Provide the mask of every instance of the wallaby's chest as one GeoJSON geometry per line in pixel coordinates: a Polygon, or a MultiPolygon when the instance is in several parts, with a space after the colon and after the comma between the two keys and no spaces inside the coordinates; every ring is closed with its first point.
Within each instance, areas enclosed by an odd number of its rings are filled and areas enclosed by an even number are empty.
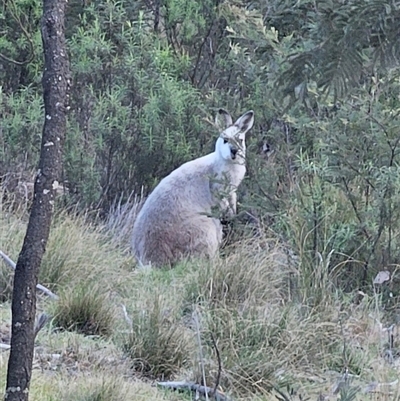
{"type": "Polygon", "coordinates": [[[214,191],[230,192],[238,187],[245,175],[246,169],[244,165],[233,165],[229,168],[221,169],[216,171],[212,171],[210,175],[210,187],[214,191]]]}

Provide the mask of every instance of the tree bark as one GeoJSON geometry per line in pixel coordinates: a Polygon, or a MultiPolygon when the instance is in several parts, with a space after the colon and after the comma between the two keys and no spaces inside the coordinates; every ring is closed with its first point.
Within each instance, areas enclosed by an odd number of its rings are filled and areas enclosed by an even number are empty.
{"type": "Polygon", "coordinates": [[[35,182],[33,203],[27,229],[22,248],[17,262],[14,280],[12,307],[12,328],[11,349],[8,363],[7,382],[5,394],[5,401],[28,401],[32,369],[34,345],[34,325],[36,309],[36,287],[38,280],[38,273],[49,235],[51,220],[53,212],[55,192],[61,172],[62,158],[62,151],[66,130],[66,119],[70,81],[68,57],[66,47],[64,29],[65,12],[67,0],[43,0],[43,16],[41,22],[41,28],[44,56],[44,70],[42,82],[44,93],[45,117],[42,138],[39,168],[35,182]]]}

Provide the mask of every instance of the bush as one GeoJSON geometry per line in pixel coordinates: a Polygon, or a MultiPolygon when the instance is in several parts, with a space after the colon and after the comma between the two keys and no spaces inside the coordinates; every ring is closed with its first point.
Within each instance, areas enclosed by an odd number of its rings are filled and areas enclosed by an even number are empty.
{"type": "Polygon", "coordinates": [[[137,308],[130,316],[132,320],[132,331],[121,339],[123,349],[132,361],[134,370],[148,377],[168,380],[186,366],[187,368],[191,353],[190,343],[192,335],[187,333],[185,327],[178,322],[174,311],[170,309],[164,309],[164,303],[160,295],[156,293],[147,299],[146,309],[137,308]]]}
{"type": "Polygon", "coordinates": [[[44,256],[40,271],[39,279],[42,284],[50,286],[56,292],[65,285],[79,285],[81,278],[85,277],[88,281],[102,281],[108,290],[112,289],[112,285],[118,286],[126,266],[132,267],[135,263],[130,256],[122,253],[116,246],[110,246],[107,241],[108,237],[100,227],[90,222],[88,216],[74,217],[62,212],[54,218],[46,252],[44,256]]]}
{"type": "Polygon", "coordinates": [[[107,337],[111,335],[113,330],[115,319],[115,311],[110,301],[99,286],[91,284],[87,282],[82,282],[79,286],[67,288],[60,294],[60,298],[51,309],[54,324],[59,328],[66,330],[73,331],[86,335],[97,335],[107,337]]]}
{"type": "MultiPolygon", "coordinates": [[[[25,232],[26,228],[26,223],[22,217],[14,214],[12,211],[12,206],[7,202],[1,204],[1,198],[3,193],[0,188],[0,250],[13,260],[16,263],[25,232]]],[[[3,302],[11,299],[12,293],[14,272],[1,257],[0,259],[0,301],[3,302]]]]}
{"type": "MultiPolygon", "coordinates": [[[[210,265],[199,265],[186,279],[182,305],[186,314],[196,311],[202,342],[207,384],[214,383],[219,368],[217,355],[211,336],[215,338],[222,362],[221,386],[243,396],[251,392],[269,393],[273,388],[281,388],[294,383],[297,372],[304,370],[317,371],[329,368],[337,370],[346,364],[352,372],[359,374],[368,358],[356,344],[348,342],[337,320],[342,320],[345,327],[348,316],[339,316],[335,305],[339,297],[326,282],[321,283],[324,294],[317,305],[313,306],[314,299],[308,299],[309,288],[303,286],[302,271],[296,260],[291,259],[289,249],[274,240],[264,240],[244,242],[222,260],[210,265]],[[344,342],[346,350],[345,357],[343,351],[344,342]]],[[[197,381],[202,382],[202,373],[198,363],[193,363],[194,374],[197,381]]],[[[191,323],[191,329],[196,330],[196,326],[191,323]]]]}

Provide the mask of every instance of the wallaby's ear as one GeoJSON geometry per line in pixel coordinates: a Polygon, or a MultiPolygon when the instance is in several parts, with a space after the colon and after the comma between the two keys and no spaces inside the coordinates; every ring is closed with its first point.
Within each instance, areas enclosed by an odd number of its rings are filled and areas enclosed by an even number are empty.
{"type": "Polygon", "coordinates": [[[222,109],[219,109],[217,114],[215,118],[215,124],[218,130],[221,132],[223,131],[230,126],[234,124],[233,123],[231,115],[225,110],[221,108],[222,109]]]}
{"type": "Polygon", "coordinates": [[[254,111],[250,110],[237,119],[234,125],[238,127],[239,128],[241,132],[245,133],[251,129],[253,125],[254,121],[254,111]]]}

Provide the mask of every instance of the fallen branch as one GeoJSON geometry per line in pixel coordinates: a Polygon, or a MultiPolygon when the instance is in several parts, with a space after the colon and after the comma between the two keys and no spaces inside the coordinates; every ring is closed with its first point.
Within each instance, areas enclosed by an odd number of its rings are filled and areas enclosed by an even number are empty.
{"type": "Polygon", "coordinates": [[[169,388],[176,391],[190,391],[196,394],[198,394],[205,398],[208,397],[217,401],[231,401],[233,400],[218,390],[214,392],[214,389],[210,387],[197,384],[193,382],[176,382],[172,381],[170,382],[158,382],[157,385],[164,388],[169,388]]]}
{"type": "MultiPolygon", "coordinates": [[[[41,313],[37,319],[36,320],[34,328],[34,336],[36,340],[37,335],[39,332],[45,325],[48,321],[50,316],[45,313],[41,313]]],[[[0,350],[8,350],[11,348],[10,344],[4,343],[0,343],[0,350]]]]}
{"type": "MultiPolygon", "coordinates": [[[[54,300],[58,300],[60,298],[50,290],[42,285],[41,284],[37,284],[36,288],[46,294],[50,298],[54,300]]],[[[1,251],[0,250],[0,255],[8,266],[15,271],[16,265],[16,263],[11,260],[8,256],[1,251]]]]}
{"type": "Polygon", "coordinates": [[[39,332],[45,325],[48,321],[50,317],[50,316],[45,313],[41,313],[37,319],[35,323],[34,330],[34,337],[36,340],[37,335],[39,332]]]}

